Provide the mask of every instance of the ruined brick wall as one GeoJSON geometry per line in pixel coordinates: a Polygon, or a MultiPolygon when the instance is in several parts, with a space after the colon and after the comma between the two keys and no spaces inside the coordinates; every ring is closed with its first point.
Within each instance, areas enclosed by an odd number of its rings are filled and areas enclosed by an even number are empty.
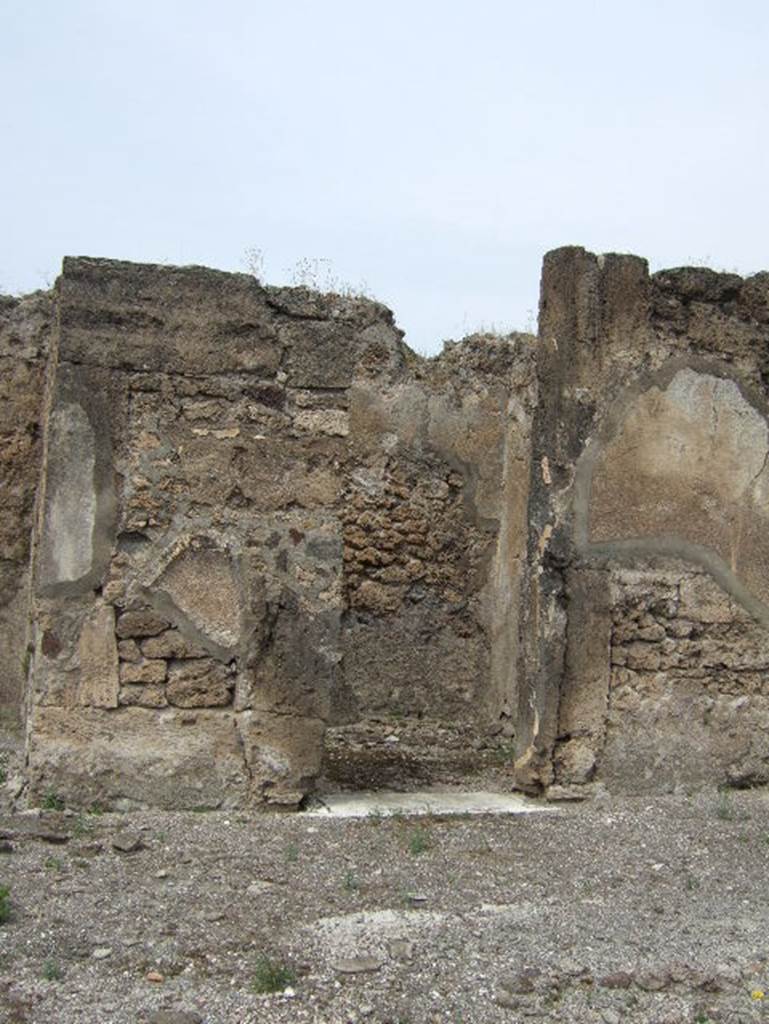
{"type": "Polygon", "coordinates": [[[250,802],[297,805],[321,774],[326,730],[330,781],[355,783],[361,732],[374,738],[368,769],[380,780],[383,741],[407,719],[415,751],[430,737],[437,773],[461,726],[465,737],[499,731],[501,716],[511,717],[513,672],[493,662],[494,635],[503,614],[514,632],[516,607],[507,571],[520,572],[525,507],[519,499],[514,530],[505,498],[528,480],[524,451],[531,386],[529,338],[470,345],[430,367],[404,348],[389,311],[373,302],[262,286],[248,275],[68,259],[57,287],[58,335],[45,418],[47,453],[34,561],[33,654],[29,685],[28,780],[33,799],[50,790],[111,805],[218,806],[250,802]],[[506,490],[498,485],[512,458],[517,460],[506,490]]]}

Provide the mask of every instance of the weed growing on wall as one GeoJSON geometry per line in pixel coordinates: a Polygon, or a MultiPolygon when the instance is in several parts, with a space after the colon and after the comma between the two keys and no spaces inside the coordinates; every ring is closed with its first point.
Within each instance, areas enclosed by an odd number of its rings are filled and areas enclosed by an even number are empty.
{"type": "Polygon", "coordinates": [[[263,249],[256,247],[248,247],[244,252],[243,261],[248,272],[254,276],[259,282],[263,282],[265,275],[265,255],[263,249]]]}
{"type": "MultiPolygon", "coordinates": [[[[331,259],[322,257],[302,257],[291,266],[285,269],[285,274],[290,285],[304,288],[326,294],[333,294],[348,298],[373,298],[367,283],[362,281],[355,285],[339,276],[335,270],[331,259]]],[[[248,273],[252,274],[261,284],[266,282],[266,258],[264,250],[258,247],[249,247],[244,251],[243,263],[248,273]]]]}

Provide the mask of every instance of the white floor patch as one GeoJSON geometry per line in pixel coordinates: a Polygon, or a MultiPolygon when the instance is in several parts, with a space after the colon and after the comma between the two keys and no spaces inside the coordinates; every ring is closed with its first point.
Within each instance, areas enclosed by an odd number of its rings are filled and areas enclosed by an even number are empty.
{"type": "Polygon", "coordinates": [[[403,793],[398,792],[379,791],[375,792],[343,793],[325,795],[319,798],[321,805],[304,812],[305,816],[355,818],[400,815],[472,815],[505,814],[509,815],[544,812],[553,813],[556,809],[516,793],[445,791],[430,791],[403,793]]]}
{"type": "Polygon", "coordinates": [[[302,926],[300,932],[317,940],[329,956],[382,955],[388,953],[388,945],[396,940],[406,941],[418,938],[441,927],[447,919],[447,914],[422,910],[404,910],[384,909],[320,918],[311,924],[302,926]]]}

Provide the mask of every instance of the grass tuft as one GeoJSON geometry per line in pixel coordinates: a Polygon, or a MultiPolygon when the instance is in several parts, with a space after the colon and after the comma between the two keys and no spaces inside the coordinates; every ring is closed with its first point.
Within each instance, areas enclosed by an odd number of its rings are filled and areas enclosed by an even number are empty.
{"type": "Polygon", "coordinates": [[[7,922],[11,916],[10,893],[10,889],[6,886],[0,886],[0,924],[7,922]]]}
{"type": "Polygon", "coordinates": [[[408,845],[410,853],[414,855],[420,855],[430,849],[430,844],[427,832],[421,827],[414,830],[411,834],[408,845]]]}
{"type": "Polygon", "coordinates": [[[48,791],[44,797],[41,804],[42,810],[63,811],[65,808],[65,801],[53,791],[48,791]]]}
{"type": "Polygon", "coordinates": [[[258,994],[264,994],[280,992],[289,986],[294,984],[296,980],[295,972],[288,966],[265,956],[260,956],[256,963],[252,985],[252,990],[258,994]]]}
{"type": "Polygon", "coordinates": [[[58,963],[54,960],[49,958],[43,963],[42,976],[44,980],[51,982],[60,980],[62,976],[62,970],[58,963]]]}

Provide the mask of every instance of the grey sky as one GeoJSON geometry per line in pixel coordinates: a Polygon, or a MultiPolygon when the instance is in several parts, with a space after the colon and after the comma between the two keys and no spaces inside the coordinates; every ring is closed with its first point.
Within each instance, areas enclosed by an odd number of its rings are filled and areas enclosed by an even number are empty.
{"type": "Polygon", "coordinates": [[[635,2],[392,0],[387,2],[196,0],[0,0],[0,75],[2,82],[0,185],[0,284],[3,290],[32,290],[54,279],[64,253],[242,268],[247,247],[263,250],[267,281],[289,281],[300,258],[332,260],[332,275],[390,304],[411,345],[424,352],[480,327],[524,328],[536,313],[540,259],[547,249],[572,242],[599,251],[634,251],[651,258],[653,268],[698,261],[748,274],[769,265],[769,5],[764,0],[635,2]]]}

